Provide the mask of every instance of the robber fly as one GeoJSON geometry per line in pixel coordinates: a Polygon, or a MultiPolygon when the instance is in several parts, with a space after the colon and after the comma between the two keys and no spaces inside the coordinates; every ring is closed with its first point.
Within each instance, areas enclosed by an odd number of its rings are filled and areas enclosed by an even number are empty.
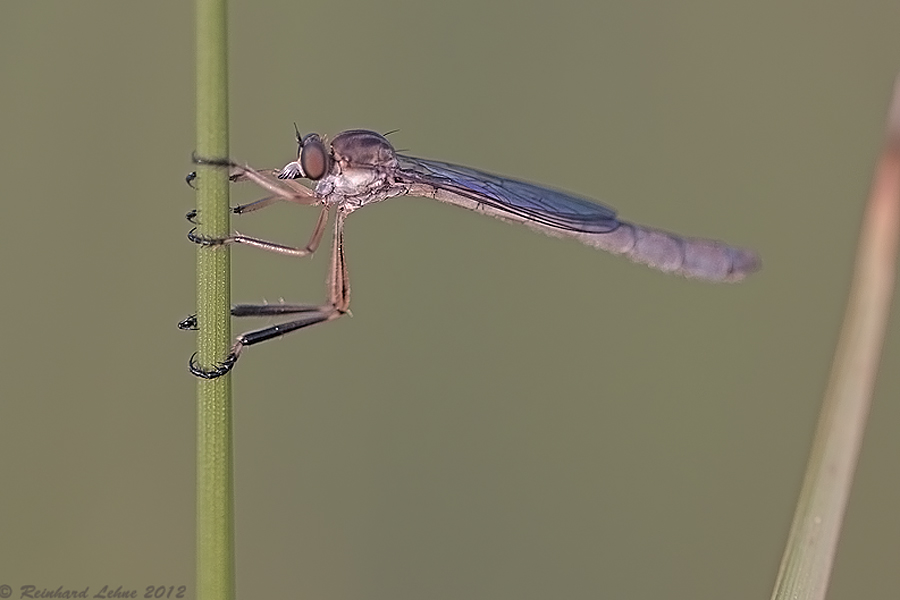
{"type": "MultiPolygon", "coordinates": [[[[220,239],[202,237],[192,230],[187,237],[200,245],[243,244],[286,255],[301,257],[313,253],[320,243],[332,209],[335,215],[326,304],[237,304],[231,309],[232,316],[291,316],[288,321],[238,335],[226,360],[210,369],[202,369],[192,356],[189,369],[195,376],[212,379],[230,371],[244,348],[314,324],[335,320],[349,311],[350,290],[343,244],[344,221],[349,214],[369,204],[400,196],[431,198],[527,226],[550,235],[574,239],[662,271],[715,282],[737,282],[761,267],[757,253],[712,240],[686,237],[620,220],[613,209],[577,195],[444,162],[416,158],[398,153],[384,135],[369,130],[347,130],[330,141],[315,133],[302,136],[297,131],[298,157],[280,170],[264,172],[230,162],[195,157],[195,162],[231,167],[231,180],[250,180],[270,193],[269,197],[231,209],[238,214],[258,210],[280,201],[321,207],[318,219],[306,247],[297,248],[239,234],[220,239]],[[311,189],[295,180],[308,179],[316,185],[311,189]]],[[[184,329],[196,329],[196,317],[192,315],[178,325],[184,329]]],[[[197,214],[193,210],[188,216],[191,221],[197,214]]]]}

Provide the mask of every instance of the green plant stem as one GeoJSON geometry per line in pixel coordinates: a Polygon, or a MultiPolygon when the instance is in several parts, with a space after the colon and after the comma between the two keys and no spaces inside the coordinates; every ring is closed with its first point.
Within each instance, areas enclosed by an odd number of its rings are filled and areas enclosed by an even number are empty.
{"type": "MultiPolygon", "coordinates": [[[[234,552],[232,412],[230,375],[211,380],[198,380],[197,541],[197,597],[201,600],[231,600],[235,597],[234,552]]],[[[197,155],[206,158],[228,158],[227,0],[196,0],[197,31],[197,155]]],[[[198,364],[208,369],[225,358],[231,342],[230,313],[230,254],[227,246],[198,247],[197,280],[198,364]]],[[[229,232],[228,171],[224,168],[197,165],[197,202],[200,218],[199,233],[210,238],[224,238],[229,232]]]]}

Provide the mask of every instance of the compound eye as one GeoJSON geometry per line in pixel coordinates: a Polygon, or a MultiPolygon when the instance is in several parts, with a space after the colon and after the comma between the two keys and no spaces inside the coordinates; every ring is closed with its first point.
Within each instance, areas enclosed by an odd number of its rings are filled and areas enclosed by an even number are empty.
{"type": "Polygon", "coordinates": [[[318,180],[325,176],[328,172],[330,167],[330,157],[324,143],[317,137],[309,136],[303,143],[300,153],[299,162],[306,177],[311,180],[318,180]]]}

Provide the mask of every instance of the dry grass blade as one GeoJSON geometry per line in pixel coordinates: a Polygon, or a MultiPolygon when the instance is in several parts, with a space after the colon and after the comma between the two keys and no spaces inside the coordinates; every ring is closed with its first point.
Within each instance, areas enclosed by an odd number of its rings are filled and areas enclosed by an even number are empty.
{"type": "Polygon", "coordinates": [[[900,78],[897,79],[890,108],[885,146],[875,172],[871,193],[864,213],[849,300],[803,485],[772,599],[821,599],[825,597],[845,509],[859,452],[879,363],[894,286],[900,217],[900,78]]]}

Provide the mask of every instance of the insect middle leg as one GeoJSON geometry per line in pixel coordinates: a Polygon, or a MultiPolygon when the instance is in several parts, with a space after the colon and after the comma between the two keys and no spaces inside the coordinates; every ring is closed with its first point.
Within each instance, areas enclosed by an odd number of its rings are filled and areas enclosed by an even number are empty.
{"type": "Polygon", "coordinates": [[[244,235],[237,232],[225,238],[209,238],[196,233],[196,228],[191,229],[187,237],[193,242],[205,246],[236,244],[242,244],[289,256],[303,257],[314,253],[320,244],[327,223],[329,210],[328,206],[323,204],[317,221],[308,242],[305,247],[299,248],[280,244],[255,237],[244,235]]]}

